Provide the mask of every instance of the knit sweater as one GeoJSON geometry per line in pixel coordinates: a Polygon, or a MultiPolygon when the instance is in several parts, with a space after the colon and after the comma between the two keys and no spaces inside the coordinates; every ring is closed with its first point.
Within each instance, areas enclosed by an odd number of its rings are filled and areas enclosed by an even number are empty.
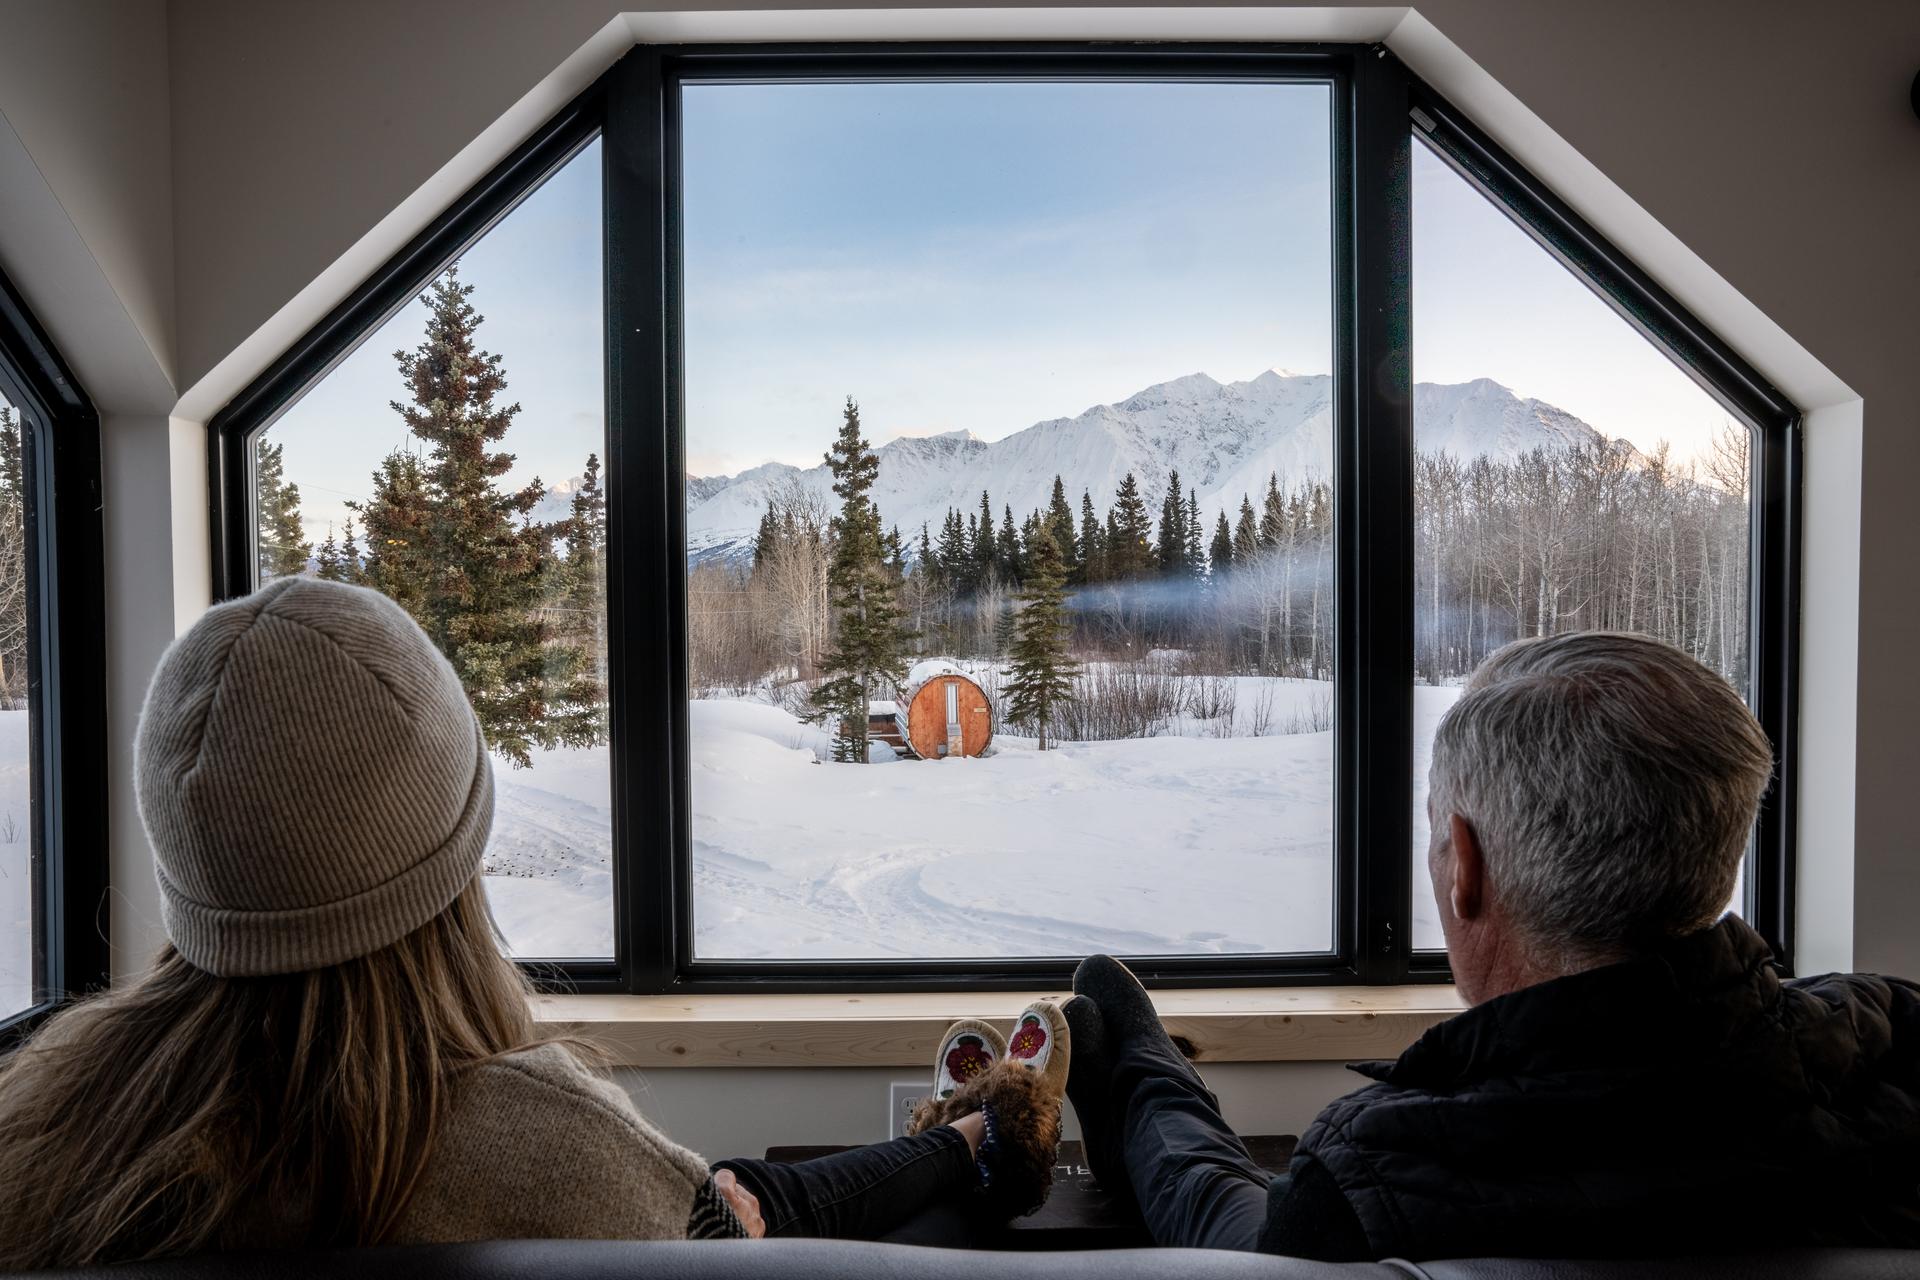
{"type": "Polygon", "coordinates": [[[520,1238],[680,1239],[693,1235],[740,1235],[738,1225],[713,1192],[706,1161],[663,1136],[638,1113],[623,1089],[585,1069],[564,1046],[548,1044],[473,1068],[460,1075],[432,1156],[394,1236],[395,1244],[520,1238]]]}

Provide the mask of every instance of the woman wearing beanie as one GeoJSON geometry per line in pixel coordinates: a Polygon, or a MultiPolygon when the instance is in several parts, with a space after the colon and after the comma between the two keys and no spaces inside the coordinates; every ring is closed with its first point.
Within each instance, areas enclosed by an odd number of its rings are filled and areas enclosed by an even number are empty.
{"type": "Polygon", "coordinates": [[[587,1068],[576,1045],[542,1035],[531,1019],[526,981],[499,948],[479,875],[494,804],[487,747],[452,668],[399,606],[372,591],[301,577],[211,609],[162,659],[143,710],[136,751],[140,810],[154,851],[168,941],[150,972],[60,1013],[0,1067],[0,1269],[84,1265],[225,1250],[523,1238],[674,1238],[771,1234],[877,1236],[936,1204],[962,1202],[1003,1217],[1038,1206],[1050,1185],[1069,1046],[1057,1008],[1039,1004],[1017,1019],[1012,1044],[977,1022],[955,1026],[936,1061],[937,1088],[907,1138],[791,1166],[741,1159],[712,1167],[643,1120],[623,1091],[587,1068]]]}

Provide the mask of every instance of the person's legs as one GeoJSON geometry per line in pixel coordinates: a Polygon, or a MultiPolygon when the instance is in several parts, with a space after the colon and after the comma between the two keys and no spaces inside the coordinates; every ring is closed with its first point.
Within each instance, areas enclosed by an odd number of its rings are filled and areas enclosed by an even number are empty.
{"type": "Polygon", "coordinates": [[[1095,956],[1082,963],[1074,978],[1075,991],[1097,1005],[1110,1069],[1104,1115],[1082,1118],[1083,1129],[1094,1128],[1114,1147],[1152,1237],[1159,1245],[1254,1250],[1265,1221],[1270,1174],[1260,1168],[1220,1114],[1218,1101],[1166,1034],[1148,995],[1124,966],[1108,957],[1095,956]]]}
{"type": "Polygon", "coordinates": [[[936,1054],[932,1092],[913,1116],[910,1136],[789,1165],[749,1158],[722,1161],[713,1168],[730,1170],[759,1200],[767,1235],[861,1239],[912,1238],[918,1242],[958,1243],[948,1238],[973,1219],[1004,1218],[1031,1211],[1048,1197],[1057,1153],[1063,1085],[1071,1064],[1067,1024],[1050,1001],[1031,1005],[1015,1020],[1013,1046],[997,1029],[969,1018],[950,1027],[936,1054]]]}
{"type": "Polygon", "coordinates": [[[1151,1042],[1128,1040],[1115,1055],[1112,1094],[1120,1154],[1138,1206],[1156,1245],[1253,1251],[1265,1222],[1271,1174],[1260,1168],[1218,1112],[1218,1102],[1183,1060],[1173,1061],[1151,1042]]]}
{"type": "Polygon", "coordinates": [[[730,1170],[759,1200],[768,1235],[868,1239],[881,1238],[938,1202],[960,1200],[979,1185],[979,1174],[967,1140],[952,1127],[940,1126],[916,1135],[789,1164],[750,1158],[722,1160],[713,1167],[730,1170]]]}

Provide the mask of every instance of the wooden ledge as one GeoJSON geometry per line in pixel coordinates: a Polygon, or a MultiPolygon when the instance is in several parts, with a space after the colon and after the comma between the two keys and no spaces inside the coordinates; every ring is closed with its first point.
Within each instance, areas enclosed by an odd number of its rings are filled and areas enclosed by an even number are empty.
{"type": "MultiPolygon", "coordinates": [[[[681,1066],[836,1067],[925,1067],[951,1021],[968,1016],[1004,1023],[1036,997],[1060,992],[828,995],[726,995],[698,996],[544,995],[534,997],[535,1017],[544,1030],[569,1030],[603,1047],[613,1065],[653,1068],[681,1066]]],[[[1194,1043],[1202,1062],[1342,1061],[1395,1057],[1419,1034],[1465,1007],[1449,984],[1399,987],[1211,989],[1157,992],[1153,998],[1171,1032],[1194,1043]]]]}

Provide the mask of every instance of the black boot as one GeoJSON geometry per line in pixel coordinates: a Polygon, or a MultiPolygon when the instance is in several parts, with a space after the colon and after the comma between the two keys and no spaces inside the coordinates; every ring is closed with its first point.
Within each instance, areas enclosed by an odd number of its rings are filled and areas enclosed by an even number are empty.
{"type": "Polygon", "coordinates": [[[1073,1050],[1066,1091],[1080,1121],[1084,1158],[1096,1181],[1116,1203],[1131,1210],[1135,1205],[1130,1178],[1124,1165],[1118,1131],[1118,1117],[1112,1106],[1112,1062],[1107,1050],[1107,1036],[1100,1008],[1088,997],[1078,994],[1061,1009],[1069,1025],[1073,1050]]]}
{"type": "Polygon", "coordinates": [[[1167,1069],[1204,1087],[1197,1072],[1168,1035],[1147,992],[1128,968],[1110,955],[1092,955],[1081,961],[1073,977],[1073,991],[1097,1005],[1105,1035],[1105,1056],[1109,1063],[1116,1061],[1125,1047],[1146,1047],[1167,1069]]]}

